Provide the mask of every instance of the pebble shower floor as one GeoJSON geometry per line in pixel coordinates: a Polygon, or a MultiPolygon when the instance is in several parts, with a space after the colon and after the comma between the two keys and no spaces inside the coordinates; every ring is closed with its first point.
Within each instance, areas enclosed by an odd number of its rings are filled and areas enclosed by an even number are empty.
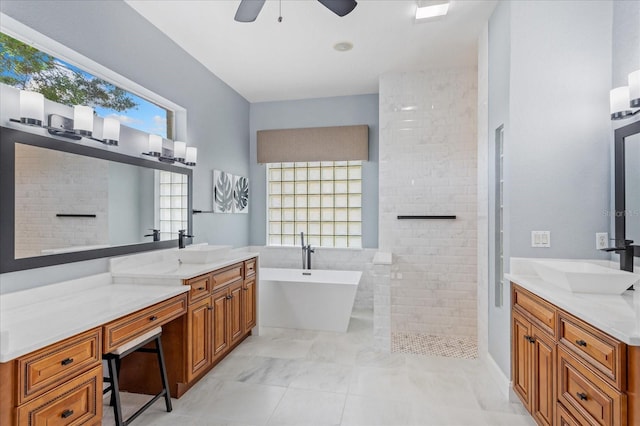
{"type": "Polygon", "coordinates": [[[463,336],[441,336],[402,332],[392,332],[391,352],[398,353],[438,356],[467,359],[476,359],[478,355],[476,338],[463,336]]]}

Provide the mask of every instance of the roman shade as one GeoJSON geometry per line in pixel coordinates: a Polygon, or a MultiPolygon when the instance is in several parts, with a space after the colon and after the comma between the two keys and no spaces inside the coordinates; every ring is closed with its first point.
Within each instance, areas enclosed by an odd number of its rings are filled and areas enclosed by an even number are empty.
{"type": "Polygon", "coordinates": [[[264,163],[328,161],[368,160],[368,125],[354,125],[350,126],[324,127],[287,129],[261,130],[257,132],[257,163],[264,163]]]}

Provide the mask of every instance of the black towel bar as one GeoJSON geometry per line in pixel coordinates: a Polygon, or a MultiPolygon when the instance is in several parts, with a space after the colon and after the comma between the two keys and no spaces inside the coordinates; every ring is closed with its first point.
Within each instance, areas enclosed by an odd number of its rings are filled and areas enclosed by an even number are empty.
{"type": "Polygon", "coordinates": [[[456,219],[456,215],[400,215],[396,218],[400,220],[410,219],[414,219],[441,220],[441,219],[445,220],[456,219]]]}

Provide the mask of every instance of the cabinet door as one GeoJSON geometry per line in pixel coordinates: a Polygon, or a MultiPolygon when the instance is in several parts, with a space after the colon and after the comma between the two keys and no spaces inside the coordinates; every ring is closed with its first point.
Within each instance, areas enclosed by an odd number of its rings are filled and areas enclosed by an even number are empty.
{"type": "Polygon", "coordinates": [[[532,404],[531,411],[538,424],[551,426],[554,422],[554,412],[556,401],[554,393],[556,348],[554,341],[533,324],[531,328],[533,340],[532,349],[533,385],[531,402],[532,404]]]}
{"type": "Polygon", "coordinates": [[[243,301],[242,299],[243,295],[243,282],[239,281],[229,287],[229,314],[230,344],[233,344],[237,340],[242,337],[244,329],[243,301]]]}
{"type": "Polygon", "coordinates": [[[531,326],[529,321],[522,316],[517,311],[512,311],[512,371],[513,389],[520,398],[528,411],[531,412],[532,404],[531,386],[532,374],[532,344],[530,343],[531,335],[531,326]]]}
{"type": "Polygon", "coordinates": [[[211,298],[210,297],[195,303],[189,307],[189,311],[188,330],[190,342],[188,346],[188,381],[193,380],[200,372],[205,370],[211,363],[212,359],[211,348],[212,310],[213,310],[211,298]]]}
{"type": "Polygon", "coordinates": [[[256,282],[255,278],[245,281],[243,289],[243,298],[244,320],[244,331],[245,333],[249,332],[252,328],[256,326],[257,322],[256,309],[256,282]]]}
{"type": "Polygon", "coordinates": [[[229,346],[228,320],[228,308],[229,304],[227,301],[228,292],[227,287],[213,292],[213,325],[212,329],[213,351],[213,358],[214,360],[223,354],[229,346]]]}

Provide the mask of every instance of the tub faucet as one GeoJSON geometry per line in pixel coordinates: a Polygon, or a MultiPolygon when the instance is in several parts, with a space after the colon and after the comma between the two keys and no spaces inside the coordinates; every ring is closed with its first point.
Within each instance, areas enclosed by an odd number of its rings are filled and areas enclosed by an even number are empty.
{"type": "Polygon", "coordinates": [[[181,249],[185,248],[185,238],[192,238],[195,236],[186,234],[186,230],[183,229],[178,231],[178,243],[179,249],[181,249]]]}
{"type": "Polygon", "coordinates": [[[304,232],[299,233],[301,234],[302,256],[302,269],[306,269],[310,270],[311,268],[311,254],[315,252],[316,251],[312,248],[310,244],[306,245],[304,243],[304,232]]]}

